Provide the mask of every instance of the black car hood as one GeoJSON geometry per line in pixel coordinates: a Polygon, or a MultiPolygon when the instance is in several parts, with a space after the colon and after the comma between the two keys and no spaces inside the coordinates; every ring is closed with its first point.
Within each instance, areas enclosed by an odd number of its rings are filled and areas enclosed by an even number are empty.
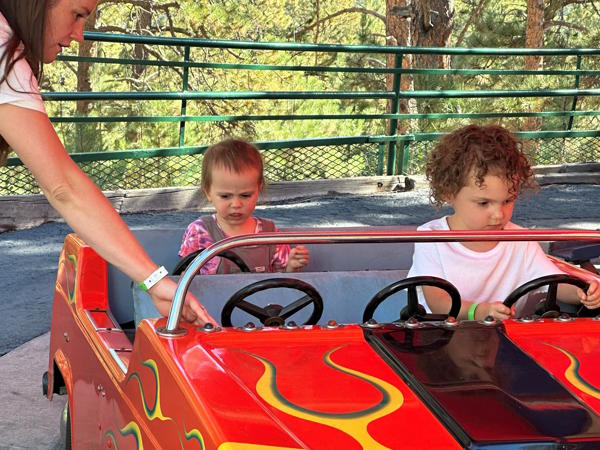
{"type": "Polygon", "coordinates": [[[421,398],[465,448],[596,449],[600,448],[600,421],[598,416],[508,338],[504,328],[500,323],[491,326],[476,322],[464,322],[453,328],[436,323],[410,328],[403,324],[386,326],[378,329],[367,329],[365,333],[367,340],[421,398]]]}

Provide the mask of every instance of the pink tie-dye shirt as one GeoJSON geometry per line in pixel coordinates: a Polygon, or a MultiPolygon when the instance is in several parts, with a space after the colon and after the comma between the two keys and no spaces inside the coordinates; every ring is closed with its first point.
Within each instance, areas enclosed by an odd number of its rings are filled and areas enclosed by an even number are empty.
{"type": "MultiPolygon", "coordinates": [[[[179,252],[179,256],[183,257],[201,248],[206,248],[212,244],[213,240],[205,226],[201,218],[200,218],[189,224],[184,234],[179,252]]],[[[273,257],[271,264],[275,271],[285,271],[286,266],[289,258],[290,248],[286,243],[282,245],[277,245],[273,257]]],[[[215,257],[210,260],[201,268],[199,273],[202,275],[216,274],[220,261],[220,257],[215,257]]],[[[256,218],[256,224],[255,233],[261,233],[263,229],[263,224],[261,218],[256,218]]],[[[216,215],[212,215],[220,229],[220,227],[216,221],[216,215]]],[[[225,236],[229,237],[222,229],[221,230],[225,236]]],[[[273,231],[278,231],[276,227],[273,231]]]]}

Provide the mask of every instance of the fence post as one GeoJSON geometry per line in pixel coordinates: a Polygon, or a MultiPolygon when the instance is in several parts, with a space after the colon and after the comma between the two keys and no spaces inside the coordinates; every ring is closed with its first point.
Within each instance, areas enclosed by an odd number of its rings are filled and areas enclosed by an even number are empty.
{"type": "MultiPolygon", "coordinates": [[[[390,111],[393,114],[399,114],[399,95],[401,83],[401,77],[402,75],[400,71],[394,71],[393,86],[394,97],[392,100],[390,111]]],[[[402,166],[397,171],[396,164],[396,141],[390,141],[388,148],[387,175],[393,175],[402,172],[402,166]]],[[[391,136],[397,134],[398,118],[391,118],[389,124],[388,135],[391,136]]],[[[394,59],[394,69],[402,68],[403,54],[397,52],[394,59]]]]}
{"type": "MultiPolygon", "coordinates": [[[[185,143],[185,121],[180,121],[179,138],[179,147],[183,147],[185,143]]],[[[183,92],[187,91],[188,87],[189,70],[189,66],[185,65],[183,69],[183,85],[182,90],[183,92]]],[[[190,46],[185,46],[184,53],[184,62],[190,62],[190,46]]],[[[187,100],[182,98],[181,105],[181,111],[180,116],[185,116],[186,114],[187,100]]]]}
{"type": "Polygon", "coordinates": [[[383,175],[384,156],[385,152],[385,143],[380,143],[378,147],[379,148],[378,152],[378,156],[377,175],[379,176],[383,175]]]}
{"type": "MultiPolygon", "coordinates": [[[[567,131],[571,131],[574,119],[574,115],[570,115],[569,118],[568,126],[567,131]]],[[[573,100],[571,108],[571,112],[575,112],[577,103],[578,98],[576,95],[573,99],[573,100]]],[[[579,53],[577,56],[577,62],[576,69],[579,71],[581,68],[581,56],[579,53]]],[[[578,73],[576,76],[575,74],[575,83],[574,88],[577,89],[579,88],[579,84],[580,76],[578,73]]]]}
{"type": "Polygon", "coordinates": [[[399,174],[403,173],[406,169],[408,169],[409,156],[410,152],[410,141],[406,139],[403,143],[403,152],[401,161],[402,161],[400,169],[399,174]]]}

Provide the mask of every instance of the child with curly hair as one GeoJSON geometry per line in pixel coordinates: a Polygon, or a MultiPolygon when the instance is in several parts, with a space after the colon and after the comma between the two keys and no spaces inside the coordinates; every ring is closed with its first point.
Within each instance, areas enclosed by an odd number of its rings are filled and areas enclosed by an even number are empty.
{"type": "MultiPolygon", "coordinates": [[[[454,213],[426,223],[417,230],[512,230],[521,228],[510,222],[515,201],[524,188],[535,187],[533,172],[519,142],[504,127],[492,125],[485,126],[469,125],[444,136],[431,152],[425,167],[426,176],[430,184],[430,200],[438,208],[445,204],[452,206],[454,213]]],[[[480,320],[488,316],[501,320],[509,318],[512,313],[502,302],[515,288],[535,278],[561,272],[544,253],[537,242],[480,241],[466,242],[416,243],[412,266],[407,276],[429,275],[443,278],[455,285],[461,295],[462,303],[458,318],[480,320]]],[[[558,297],[567,303],[582,304],[591,310],[600,306],[600,290],[597,282],[592,282],[586,293],[574,286],[562,284],[558,288],[558,297]]],[[[423,286],[419,295],[433,313],[448,313],[451,302],[449,296],[445,291],[435,287],[423,286]]]]}

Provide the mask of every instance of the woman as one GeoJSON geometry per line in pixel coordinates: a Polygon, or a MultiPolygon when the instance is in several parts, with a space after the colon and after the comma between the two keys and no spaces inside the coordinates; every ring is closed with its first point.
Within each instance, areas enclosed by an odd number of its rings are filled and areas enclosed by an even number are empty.
{"type": "MultiPolygon", "coordinates": [[[[136,282],[143,283],[148,289],[156,308],[164,315],[168,313],[177,286],[149,257],[97,186],[74,163],[64,148],[48,118],[39,93],[38,80],[42,74],[42,66],[55,60],[58,53],[74,40],[82,43],[85,20],[96,7],[97,0],[0,0],[0,134],[3,139],[0,143],[0,161],[5,160],[9,146],[32,173],[50,203],[74,230],[105,259],[120,269],[136,282]]],[[[189,297],[184,307],[183,318],[201,325],[208,321],[215,322],[198,301],[189,297]]]]}

